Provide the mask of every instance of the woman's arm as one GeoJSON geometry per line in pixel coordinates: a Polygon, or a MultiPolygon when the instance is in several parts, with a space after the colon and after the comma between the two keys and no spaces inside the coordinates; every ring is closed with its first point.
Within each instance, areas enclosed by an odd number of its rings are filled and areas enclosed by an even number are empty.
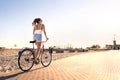
{"type": "Polygon", "coordinates": [[[33,29],[33,35],[35,31],[35,25],[33,29]]]}
{"type": "Polygon", "coordinates": [[[46,38],[47,41],[48,39],[45,28],[44,23],[42,29],[46,38]]]}

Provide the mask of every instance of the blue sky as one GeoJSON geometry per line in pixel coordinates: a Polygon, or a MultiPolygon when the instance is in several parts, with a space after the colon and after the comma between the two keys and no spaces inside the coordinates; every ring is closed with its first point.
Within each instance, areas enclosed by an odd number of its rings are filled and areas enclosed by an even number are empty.
{"type": "Polygon", "coordinates": [[[50,40],[48,41],[47,46],[58,46],[63,47],[68,45],[69,44],[73,46],[74,47],[85,47],[90,46],[94,44],[98,44],[102,46],[106,44],[112,44],[113,36],[115,33],[117,42],[120,43],[120,16],[120,1],[118,0],[1,0],[0,3],[0,30],[0,46],[7,47],[14,47],[15,43],[19,48],[23,47],[30,46],[29,41],[32,40],[32,31],[33,27],[31,24],[34,19],[34,18],[39,17],[43,19],[43,23],[45,24],[47,34],[50,40]]]}

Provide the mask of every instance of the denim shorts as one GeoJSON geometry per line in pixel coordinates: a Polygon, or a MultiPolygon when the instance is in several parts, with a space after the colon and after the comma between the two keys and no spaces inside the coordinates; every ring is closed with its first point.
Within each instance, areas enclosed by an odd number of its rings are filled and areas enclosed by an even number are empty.
{"type": "Polygon", "coordinates": [[[42,34],[34,34],[33,39],[34,40],[36,40],[36,42],[42,42],[42,34]]]}

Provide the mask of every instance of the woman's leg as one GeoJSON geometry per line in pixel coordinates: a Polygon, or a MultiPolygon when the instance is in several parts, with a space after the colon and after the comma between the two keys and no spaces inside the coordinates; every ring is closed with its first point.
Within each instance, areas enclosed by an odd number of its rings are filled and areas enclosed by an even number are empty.
{"type": "Polygon", "coordinates": [[[37,61],[37,57],[40,50],[41,44],[41,42],[37,42],[35,43],[37,47],[37,49],[34,56],[35,56],[35,61],[37,61]]]}

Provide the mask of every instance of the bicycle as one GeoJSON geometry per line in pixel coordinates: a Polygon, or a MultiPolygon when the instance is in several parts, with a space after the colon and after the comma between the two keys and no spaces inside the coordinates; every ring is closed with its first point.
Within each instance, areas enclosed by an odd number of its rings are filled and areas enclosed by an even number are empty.
{"type": "MultiPolygon", "coordinates": [[[[33,44],[33,48],[25,48],[20,51],[19,50],[18,57],[18,64],[19,68],[23,71],[28,71],[32,68],[35,63],[34,56],[35,52],[34,43],[37,41],[31,41],[29,42],[33,44]]],[[[46,43],[46,41],[42,41],[41,46],[42,46],[41,49],[38,54],[38,59],[37,57],[38,63],[42,62],[40,63],[45,67],[49,66],[52,60],[52,48],[49,48],[49,52],[46,52],[44,48],[44,43],[46,43]]]]}

